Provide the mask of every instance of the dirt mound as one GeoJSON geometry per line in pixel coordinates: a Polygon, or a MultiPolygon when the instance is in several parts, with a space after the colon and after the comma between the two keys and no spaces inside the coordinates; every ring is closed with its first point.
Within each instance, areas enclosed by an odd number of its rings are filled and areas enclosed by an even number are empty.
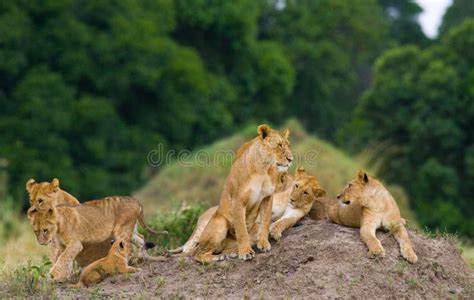
{"type": "Polygon", "coordinates": [[[398,245],[389,233],[377,233],[386,251],[386,258],[368,259],[366,246],[360,241],[358,229],[348,228],[325,222],[305,220],[299,226],[289,229],[284,235],[281,241],[273,244],[270,253],[259,253],[253,261],[243,262],[235,259],[209,265],[200,265],[189,258],[173,257],[167,261],[139,265],[144,271],[130,275],[121,275],[107,279],[96,287],[76,291],[65,287],[60,287],[58,296],[87,297],[92,295],[104,297],[133,297],[194,298],[198,297],[219,298],[276,298],[310,297],[333,298],[340,297],[373,298],[386,297],[407,298],[446,298],[451,297],[474,298],[474,271],[462,259],[455,246],[443,238],[430,239],[410,231],[410,236],[419,259],[418,264],[410,265],[401,257],[398,245]]]}

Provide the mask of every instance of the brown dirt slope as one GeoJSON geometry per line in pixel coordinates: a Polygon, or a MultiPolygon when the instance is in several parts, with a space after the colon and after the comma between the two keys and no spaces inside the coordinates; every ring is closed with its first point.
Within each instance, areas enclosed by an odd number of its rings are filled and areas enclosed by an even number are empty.
{"type": "Polygon", "coordinates": [[[80,290],[73,290],[64,286],[58,289],[58,296],[85,298],[89,296],[139,298],[248,298],[351,298],[429,298],[459,298],[474,299],[474,271],[463,260],[455,247],[447,240],[443,238],[432,239],[410,231],[410,236],[420,260],[417,264],[411,265],[405,262],[401,256],[397,243],[390,234],[381,232],[377,234],[386,250],[386,258],[368,259],[366,246],[360,241],[357,229],[342,227],[331,223],[306,220],[299,226],[289,229],[284,235],[281,241],[274,243],[270,252],[258,254],[253,261],[243,262],[235,259],[204,266],[194,262],[191,258],[172,257],[167,261],[139,265],[144,271],[131,275],[120,275],[107,279],[98,286],[80,290]]]}

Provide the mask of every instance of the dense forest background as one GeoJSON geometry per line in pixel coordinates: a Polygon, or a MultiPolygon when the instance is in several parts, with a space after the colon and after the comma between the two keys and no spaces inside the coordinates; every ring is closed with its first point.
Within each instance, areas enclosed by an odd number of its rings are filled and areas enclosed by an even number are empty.
{"type": "Polygon", "coordinates": [[[455,0],[444,16],[438,39],[432,41],[424,35],[416,18],[422,10],[413,0],[242,0],[226,1],[204,0],[125,0],[103,1],[59,0],[32,1],[24,0],[2,0],[0,6],[0,156],[6,159],[9,182],[8,194],[27,203],[24,186],[26,179],[48,180],[59,177],[65,189],[84,200],[111,194],[127,194],[145,182],[156,169],[146,164],[147,153],[161,144],[166,149],[194,149],[235,131],[252,122],[268,122],[280,124],[290,117],[297,117],[310,132],[334,143],[353,155],[370,149],[377,160],[382,160],[382,178],[401,184],[407,190],[420,223],[435,228],[444,228],[474,238],[474,64],[474,4],[469,0],[455,0]]]}

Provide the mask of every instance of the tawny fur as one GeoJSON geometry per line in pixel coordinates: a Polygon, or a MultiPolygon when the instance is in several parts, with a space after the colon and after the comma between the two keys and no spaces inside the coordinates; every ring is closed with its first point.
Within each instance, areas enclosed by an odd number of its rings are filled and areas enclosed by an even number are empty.
{"type": "Polygon", "coordinates": [[[50,243],[54,240],[58,246],[58,258],[51,269],[50,273],[54,280],[59,281],[65,281],[71,274],[73,261],[76,257],[83,249],[83,243],[99,243],[113,236],[118,240],[130,241],[134,232],[137,221],[150,233],[157,233],[149,228],[143,221],[143,209],[140,203],[136,200],[130,197],[119,197],[117,196],[88,202],[88,205],[66,206],[60,206],[54,207],[49,204],[45,204],[40,208],[33,207],[28,210],[28,217],[33,226],[38,242],[42,245],[46,245],[50,243]]]}
{"type": "Polygon", "coordinates": [[[87,266],[81,273],[80,278],[77,284],[72,287],[81,287],[96,284],[103,280],[107,275],[123,273],[133,273],[139,271],[136,268],[128,266],[128,255],[130,251],[128,242],[124,241],[115,241],[106,257],[100,259],[87,266]]]}
{"type": "Polygon", "coordinates": [[[363,171],[358,171],[356,178],[349,183],[338,197],[339,200],[326,198],[318,198],[313,207],[313,211],[309,214],[314,218],[327,218],[334,223],[346,226],[360,228],[360,234],[362,241],[368,246],[370,257],[379,256],[384,256],[385,252],[380,242],[376,236],[376,229],[383,229],[391,231],[398,242],[400,246],[401,254],[405,259],[411,263],[416,263],[418,258],[413,249],[406,229],[404,219],[401,218],[399,207],[393,197],[380,181],[368,175],[363,171]],[[320,212],[324,209],[324,213],[320,212]]]}
{"type": "Polygon", "coordinates": [[[216,255],[223,246],[222,244],[228,235],[236,238],[239,258],[245,260],[252,259],[255,253],[251,246],[249,233],[254,226],[259,215],[262,223],[258,234],[257,248],[263,251],[269,251],[271,246],[268,240],[269,229],[271,221],[272,197],[279,177],[270,175],[272,165],[277,172],[286,172],[293,158],[289,147],[288,136],[288,129],[281,133],[272,129],[267,125],[260,125],[257,130],[258,136],[245,144],[239,149],[224,186],[219,205],[201,234],[197,247],[193,253],[196,260],[205,263],[222,259],[222,256],[216,255]]]}

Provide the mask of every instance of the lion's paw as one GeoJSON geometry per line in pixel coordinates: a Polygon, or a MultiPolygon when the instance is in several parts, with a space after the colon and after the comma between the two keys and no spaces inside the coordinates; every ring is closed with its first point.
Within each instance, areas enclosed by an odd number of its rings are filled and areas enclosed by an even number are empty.
{"type": "Polygon", "coordinates": [[[69,275],[67,271],[62,268],[54,266],[50,271],[49,274],[50,276],[53,280],[54,281],[59,283],[67,281],[69,275]]]}
{"type": "Polygon", "coordinates": [[[276,227],[271,227],[270,230],[270,235],[274,240],[279,241],[281,239],[282,235],[281,231],[276,227]]]}
{"type": "Polygon", "coordinates": [[[408,249],[402,252],[402,256],[409,262],[413,264],[417,262],[418,261],[418,257],[417,256],[412,249],[408,249]]]}
{"type": "Polygon", "coordinates": [[[370,249],[369,250],[368,254],[369,258],[383,257],[381,258],[385,257],[385,251],[382,246],[377,246],[370,249]]]}
{"type": "Polygon", "coordinates": [[[241,250],[239,250],[239,258],[242,260],[250,260],[254,258],[255,256],[255,251],[249,246],[241,250]]]}
{"type": "Polygon", "coordinates": [[[262,241],[258,241],[257,246],[258,249],[263,252],[267,252],[270,251],[271,247],[271,245],[267,238],[262,241]]]}

